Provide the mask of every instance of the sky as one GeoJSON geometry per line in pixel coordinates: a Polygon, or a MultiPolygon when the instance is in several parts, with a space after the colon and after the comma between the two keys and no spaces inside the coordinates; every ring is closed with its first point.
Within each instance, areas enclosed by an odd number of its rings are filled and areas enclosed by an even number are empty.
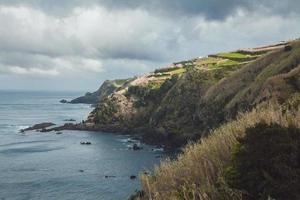
{"type": "Polygon", "coordinates": [[[31,90],[58,90],[91,91],[95,90],[107,79],[125,78],[140,75],[181,60],[189,59],[219,52],[264,45],[300,37],[300,0],[151,0],[18,0],[0,0],[0,89],[31,90]]]}

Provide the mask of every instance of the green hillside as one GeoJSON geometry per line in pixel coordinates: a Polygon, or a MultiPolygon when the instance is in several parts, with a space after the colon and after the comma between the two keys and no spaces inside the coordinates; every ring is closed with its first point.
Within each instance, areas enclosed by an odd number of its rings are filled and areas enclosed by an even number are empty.
{"type": "Polygon", "coordinates": [[[171,147],[184,145],[187,141],[198,139],[209,130],[217,127],[221,124],[235,118],[239,112],[250,110],[260,103],[274,99],[283,102],[299,90],[297,81],[300,55],[300,42],[297,40],[275,46],[244,50],[240,50],[233,52],[215,54],[204,58],[200,58],[179,62],[167,67],[156,70],[148,74],[130,79],[118,87],[108,96],[103,97],[100,102],[90,116],[88,122],[96,126],[103,127],[108,126],[110,131],[127,132],[138,134],[148,143],[162,143],[171,147]]]}

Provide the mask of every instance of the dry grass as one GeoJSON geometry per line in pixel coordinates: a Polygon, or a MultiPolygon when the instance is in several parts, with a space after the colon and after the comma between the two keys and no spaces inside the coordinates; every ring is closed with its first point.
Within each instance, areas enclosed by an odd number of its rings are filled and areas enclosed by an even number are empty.
{"type": "Polygon", "coordinates": [[[182,154],[174,161],[165,161],[160,166],[155,168],[154,176],[141,176],[143,190],[147,193],[145,199],[169,200],[183,199],[190,200],[188,199],[211,200],[220,199],[224,200],[241,199],[240,193],[229,188],[223,180],[222,176],[225,168],[230,162],[232,149],[237,142],[237,138],[243,136],[247,127],[252,127],[259,122],[263,121],[269,124],[275,122],[283,126],[294,125],[300,128],[300,109],[296,109],[285,111],[277,104],[269,104],[255,109],[252,111],[244,114],[240,114],[236,120],[226,124],[217,129],[212,131],[208,136],[197,143],[188,145],[182,154]]]}

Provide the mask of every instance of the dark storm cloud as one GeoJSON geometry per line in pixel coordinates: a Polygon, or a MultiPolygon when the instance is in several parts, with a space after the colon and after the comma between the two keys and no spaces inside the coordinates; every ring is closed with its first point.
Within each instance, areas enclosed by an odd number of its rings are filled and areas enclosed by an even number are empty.
{"type": "Polygon", "coordinates": [[[27,5],[37,7],[44,10],[46,12],[56,15],[63,15],[70,11],[75,7],[88,7],[97,5],[104,6],[110,9],[144,9],[150,12],[158,13],[158,14],[171,16],[175,17],[195,15],[201,15],[209,20],[223,20],[227,17],[234,14],[238,8],[250,11],[254,11],[263,7],[271,13],[275,13],[281,15],[285,15],[299,12],[300,6],[300,0],[146,0],[81,0],[26,0],[28,1],[20,0],[0,0],[0,4],[13,5],[19,4],[20,5],[27,5]]]}

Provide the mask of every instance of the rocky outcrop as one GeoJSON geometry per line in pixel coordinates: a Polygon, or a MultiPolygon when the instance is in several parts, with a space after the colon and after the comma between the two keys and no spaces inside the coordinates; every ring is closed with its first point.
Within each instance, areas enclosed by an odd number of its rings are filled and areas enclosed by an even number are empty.
{"type": "Polygon", "coordinates": [[[20,132],[23,132],[35,130],[44,130],[49,127],[53,126],[56,124],[49,122],[46,122],[42,123],[36,124],[30,127],[23,129],[20,130],[20,132]]]}
{"type": "Polygon", "coordinates": [[[76,104],[80,103],[89,104],[97,104],[102,98],[106,97],[116,91],[116,89],[117,89],[123,86],[128,80],[126,79],[119,79],[115,80],[111,80],[113,81],[108,80],[104,81],[100,88],[96,91],[91,93],[89,92],[85,94],[85,95],[72,100],[69,102],[67,103],[76,104]]]}
{"type": "Polygon", "coordinates": [[[69,102],[65,99],[60,100],[60,103],[67,103],[69,102]]]}

